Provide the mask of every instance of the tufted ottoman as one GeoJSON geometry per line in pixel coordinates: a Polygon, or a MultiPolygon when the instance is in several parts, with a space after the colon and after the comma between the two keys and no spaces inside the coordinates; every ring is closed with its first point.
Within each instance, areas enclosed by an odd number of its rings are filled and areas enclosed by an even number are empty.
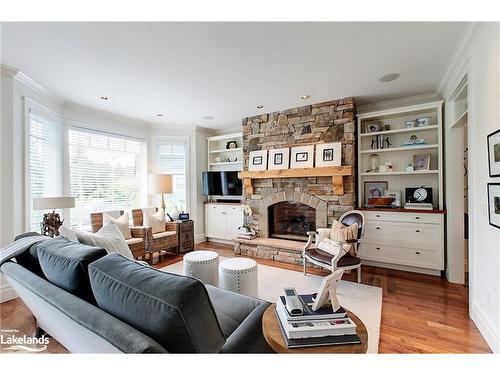
{"type": "Polygon", "coordinates": [[[194,251],[184,255],[183,260],[184,275],[194,277],[200,280],[205,284],[209,284],[215,286],[218,284],[218,273],[219,257],[217,253],[212,251],[194,251]]]}
{"type": "Polygon", "coordinates": [[[234,292],[251,296],[257,297],[258,293],[258,279],[257,264],[254,260],[246,258],[238,258],[225,259],[219,266],[219,287],[234,292]]]}

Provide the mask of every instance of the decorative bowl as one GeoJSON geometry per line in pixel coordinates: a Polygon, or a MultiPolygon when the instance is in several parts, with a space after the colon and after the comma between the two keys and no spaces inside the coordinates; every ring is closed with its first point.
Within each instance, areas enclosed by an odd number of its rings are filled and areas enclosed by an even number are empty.
{"type": "Polygon", "coordinates": [[[430,125],[431,118],[429,117],[424,117],[416,119],[416,126],[419,127],[426,126],[430,125]]]}
{"type": "Polygon", "coordinates": [[[393,197],[375,197],[373,198],[369,198],[368,201],[369,205],[378,206],[389,206],[393,202],[395,198],[393,197]]]}

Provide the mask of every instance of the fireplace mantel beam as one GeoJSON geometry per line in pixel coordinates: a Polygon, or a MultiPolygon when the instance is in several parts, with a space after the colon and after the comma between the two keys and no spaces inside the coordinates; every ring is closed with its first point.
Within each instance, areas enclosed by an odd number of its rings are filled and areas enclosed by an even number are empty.
{"type": "Polygon", "coordinates": [[[247,194],[253,194],[253,179],[285,178],[308,177],[332,177],[332,182],[335,195],[344,195],[344,190],[343,177],[352,175],[352,166],[339,166],[337,167],[306,168],[275,170],[255,171],[245,171],[239,172],[238,177],[243,180],[243,183],[247,194]]]}

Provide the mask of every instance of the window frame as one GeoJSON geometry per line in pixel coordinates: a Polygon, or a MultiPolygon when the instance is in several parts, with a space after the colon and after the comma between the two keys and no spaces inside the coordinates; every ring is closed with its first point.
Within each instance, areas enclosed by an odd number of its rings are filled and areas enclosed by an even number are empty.
{"type": "MultiPolygon", "coordinates": [[[[31,179],[30,175],[31,169],[30,163],[31,143],[31,113],[34,113],[49,120],[54,122],[56,125],[57,138],[56,145],[56,155],[60,155],[57,159],[57,180],[56,185],[57,195],[61,196],[64,191],[64,186],[65,172],[63,168],[63,150],[64,146],[63,137],[63,128],[61,116],[56,112],[42,105],[27,97],[23,97],[24,113],[24,200],[24,223],[25,231],[31,231],[32,208],[32,204],[29,200],[31,196],[31,179]]],[[[69,218],[69,210],[62,210],[63,218],[69,218]]]]}
{"type": "MultiPolygon", "coordinates": [[[[98,130],[92,127],[88,127],[77,125],[68,125],[66,129],[64,157],[63,163],[65,163],[65,169],[64,190],[69,196],[71,192],[71,175],[70,136],[71,130],[79,131],[88,133],[92,133],[109,137],[121,138],[122,139],[141,143],[141,159],[142,171],[138,171],[143,175],[139,179],[140,183],[139,200],[146,205],[148,201],[148,175],[149,171],[148,164],[148,160],[149,144],[147,139],[119,134],[105,130],[98,130]]],[[[68,218],[69,225],[71,225],[71,217],[68,218]]],[[[130,214],[130,219],[132,218],[130,214]]]]}
{"type": "MultiPolygon", "coordinates": [[[[186,206],[185,211],[189,213],[192,218],[191,207],[192,198],[191,195],[192,191],[191,180],[191,156],[190,152],[191,136],[156,136],[152,138],[152,143],[154,146],[152,152],[152,173],[155,174],[161,173],[159,167],[159,160],[158,149],[161,144],[170,143],[183,143],[185,147],[185,174],[186,196],[186,206]]],[[[148,194],[150,205],[154,204],[159,199],[159,195],[155,194],[148,194]]],[[[150,191],[150,187],[148,184],[148,192],[150,191]]]]}

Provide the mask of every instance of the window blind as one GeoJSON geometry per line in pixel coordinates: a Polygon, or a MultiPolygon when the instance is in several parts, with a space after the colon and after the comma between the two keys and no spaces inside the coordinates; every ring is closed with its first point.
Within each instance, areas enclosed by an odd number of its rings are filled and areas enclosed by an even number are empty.
{"type": "Polygon", "coordinates": [[[173,193],[165,195],[166,210],[168,212],[174,209],[176,206],[179,211],[186,210],[186,144],[183,142],[162,142],[157,144],[157,164],[159,172],[173,175],[173,193]]]}
{"type": "Polygon", "coordinates": [[[74,128],[69,131],[70,185],[71,196],[76,197],[76,206],[71,213],[71,226],[86,229],[90,227],[90,213],[114,210],[128,210],[143,207],[145,195],[144,182],[146,178],[145,143],[137,140],[81,129],[74,128]]]}
{"type": "Polygon", "coordinates": [[[44,212],[39,210],[33,210],[33,199],[35,198],[55,196],[60,195],[60,177],[61,173],[60,150],[60,140],[59,126],[57,122],[47,117],[44,117],[30,110],[29,117],[29,146],[28,157],[29,161],[28,170],[27,193],[28,219],[29,230],[34,231],[40,231],[44,212]]]}

